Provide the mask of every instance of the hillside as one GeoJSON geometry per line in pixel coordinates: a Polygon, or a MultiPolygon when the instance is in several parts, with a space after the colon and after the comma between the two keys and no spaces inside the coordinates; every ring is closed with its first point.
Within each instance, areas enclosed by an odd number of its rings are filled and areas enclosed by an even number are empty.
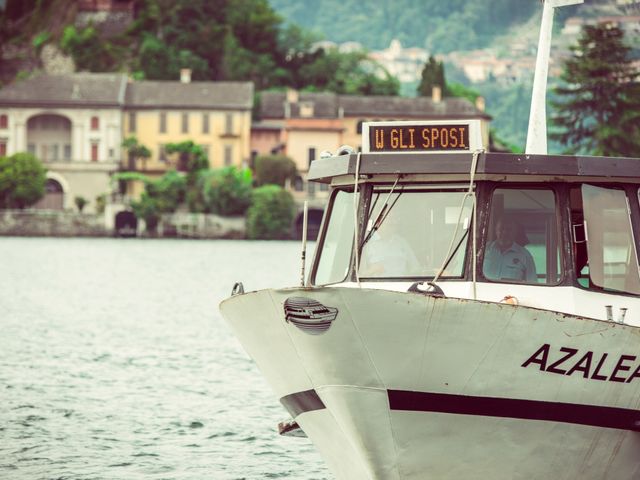
{"type": "MultiPolygon", "coordinates": [[[[469,87],[485,98],[487,111],[493,118],[492,125],[500,138],[517,149],[524,148],[529,113],[531,89],[542,7],[540,0],[502,0],[470,2],[466,0],[382,0],[364,3],[354,0],[269,0],[274,9],[288,21],[296,23],[316,33],[318,37],[337,43],[356,42],[371,51],[387,49],[392,39],[399,39],[404,47],[423,48],[444,61],[447,82],[455,82],[469,87]],[[463,70],[471,63],[477,67],[483,60],[485,69],[491,69],[491,62],[507,65],[516,72],[515,78],[495,77],[492,72],[483,79],[472,79],[463,70]]],[[[552,88],[562,67],[562,59],[569,55],[569,48],[576,40],[576,35],[562,35],[561,31],[567,19],[573,17],[588,19],[610,16],[640,14],[640,1],[624,3],[614,0],[586,0],[583,5],[569,6],[556,10],[554,22],[553,54],[549,85],[549,98],[553,96],[552,88]]],[[[417,82],[402,85],[403,95],[414,94],[417,82]]],[[[638,48],[640,36],[627,39],[627,43],[638,48]]],[[[561,151],[562,146],[551,144],[552,150],[561,151]]],[[[551,115],[553,111],[550,106],[547,110],[551,115]]]]}
{"type": "Polygon", "coordinates": [[[363,2],[355,0],[269,0],[274,9],[288,20],[319,33],[329,40],[339,43],[349,41],[355,41],[372,50],[386,48],[394,37],[399,39],[403,45],[424,48],[432,52],[445,53],[455,50],[467,50],[487,46],[497,34],[504,32],[512,25],[525,21],[539,9],[539,2],[530,0],[499,0],[472,2],[464,0],[384,0],[373,2],[363,2]]]}

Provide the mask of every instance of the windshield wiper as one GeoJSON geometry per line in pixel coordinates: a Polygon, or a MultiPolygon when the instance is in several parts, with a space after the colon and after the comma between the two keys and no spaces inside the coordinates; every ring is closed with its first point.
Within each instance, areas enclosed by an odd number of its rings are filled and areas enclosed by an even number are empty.
{"type": "MultiPolygon", "coordinates": [[[[370,240],[373,235],[380,227],[384,221],[388,216],[390,212],[397,202],[403,192],[402,186],[393,202],[389,206],[389,202],[391,195],[392,195],[397,184],[397,180],[396,180],[384,203],[371,228],[367,233],[360,246],[362,249],[366,243],[370,240]]],[[[375,201],[374,204],[375,207],[375,201]]]]}

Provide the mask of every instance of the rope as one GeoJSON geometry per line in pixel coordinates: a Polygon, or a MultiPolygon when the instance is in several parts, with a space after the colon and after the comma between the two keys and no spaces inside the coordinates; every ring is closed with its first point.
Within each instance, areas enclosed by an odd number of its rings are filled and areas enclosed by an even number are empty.
{"type": "Polygon", "coordinates": [[[354,241],[353,243],[355,263],[355,272],[356,282],[360,288],[359,267],[359,242],[358,219],[358,195],[359,173],[360,168],[361,152],[357,152],[356,165],[354,184],[354,241]]]}
{"type": "Polygon", "coordinates": [[[467,192],[463,196],[455,229],[442,265],[431,283],[436,283],[444,271],[450,260],[449,258],[458,232],[462,215],[467,198],[472,197],[473,219],[473,227],[472,250],[473,257],[472,268],[473,296],[476,300],[476,219],[476,195],[473,187],[477,168],[477,162],[480,154],[484,152],[483,148],[473,152],[472,162],[470,172],[470,180],[467,192]]]}

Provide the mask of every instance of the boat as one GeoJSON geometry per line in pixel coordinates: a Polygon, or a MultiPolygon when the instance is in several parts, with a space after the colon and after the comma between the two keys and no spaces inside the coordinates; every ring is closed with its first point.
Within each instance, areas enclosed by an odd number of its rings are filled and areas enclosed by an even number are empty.
{"type": "MultiPolygon", "coordinates": [[[[281,434],[309,437],[337,479],[640,479],[640,271],[637,254],[640,247],[640,159],[547,154],[543,103],[534,96],[540,85],[537,68],[533,101],[543,105],[532,109],[526,154],[486,152],[486,133],[478,120],[364,123],[361,152],[345,149],[312,162],[309,178],[330,185],[331,192],[310,270],[300,286],[247,292],[236,284],[232,296],[221,303],[221,312],[292,418],[278,426],[281,434]]],[[[537,61],[545,63],[553,8],[576,1],[546,0],[537,61]]]]}

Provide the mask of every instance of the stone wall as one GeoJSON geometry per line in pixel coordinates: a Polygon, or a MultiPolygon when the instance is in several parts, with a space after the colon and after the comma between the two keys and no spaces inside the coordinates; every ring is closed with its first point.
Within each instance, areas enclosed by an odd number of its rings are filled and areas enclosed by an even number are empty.
{"type": "Polygon", "coordinates": [[[226,217],[210,214],[182,213],[175,213],[163,216],[158,228],[158,236],[163,237],[206,238],[242,239],[246,237],[246,224],[244,216],[234,217],[226,217]]]}
{"type": "Polygon", "coordinates": [[[113,235],[106,229],[103,215],[89,214],[84,214],[73,212],[61,212],[41,210],[0,210],[0,235],[7,236],[39,236],[62,237],[100,237],[113,235]]]}
{"type": "MultiPolygon", "coordinates": [[[[0,236],[39,236],[62,237],[97,237],[114,236],[113,210],[106,210],[111,213],[109,219],[103,214],[80,213],[69,211],[24,210],[0,210],[0,236]]],[[[155,234],[150,234],[144,230],[144,222],[139,222],[137,236],[142,237],[150,237],[220,239],[242,239],[246,237],[245,217],[224,217],[216,215],[212,215],[185,213],[176,213],[169,215],[164,215],[155,234]]]]}

